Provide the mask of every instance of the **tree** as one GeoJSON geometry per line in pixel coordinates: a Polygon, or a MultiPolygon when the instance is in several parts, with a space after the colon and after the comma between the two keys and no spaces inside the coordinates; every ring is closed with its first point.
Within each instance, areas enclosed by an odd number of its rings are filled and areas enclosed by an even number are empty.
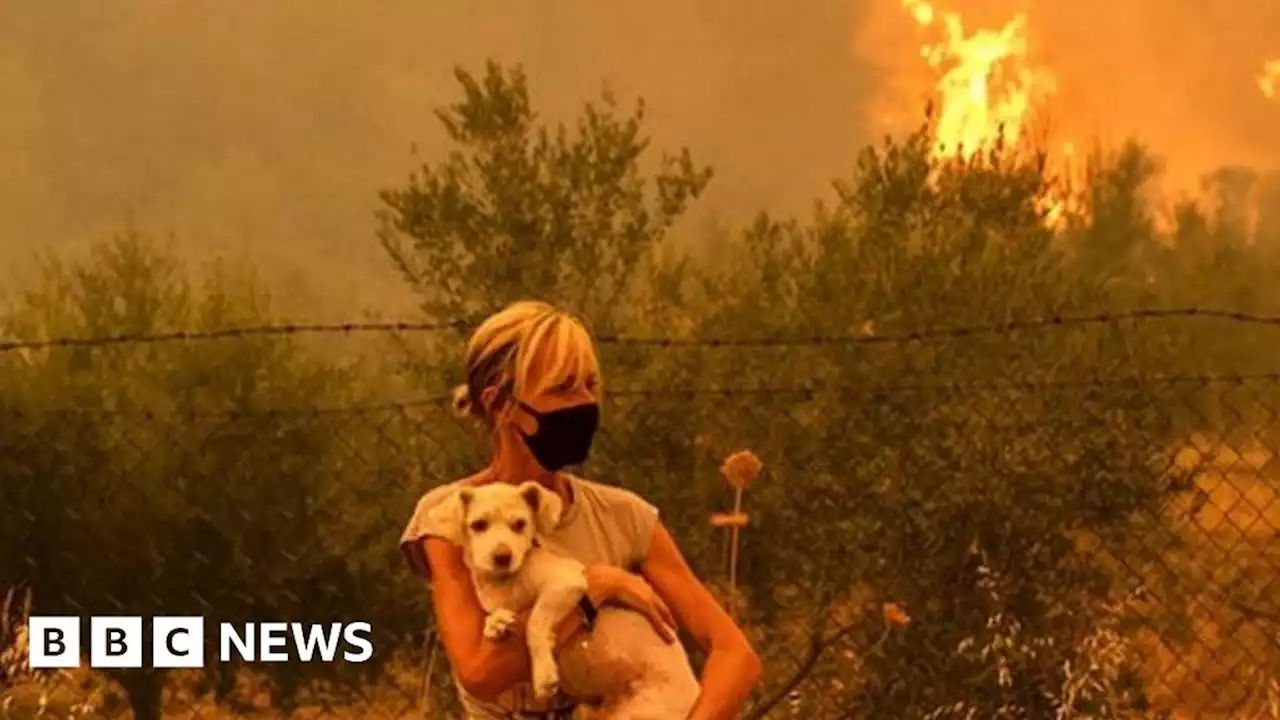
{"type": "MultiPolygon", "coordinates": [[[[808,681],[806,693],[785,699],[800,712],[818,713],[831,700],[856,717],[922,716],[952,705],[985,718],[1009,712],[1048,718],[1063,701],[1064,667],[1092,667],[1082,651],[1113,618],[1122,576],[1101,552],[1082,552],[1082,542],[1123,552],[1185,483],[1149,466],[1176,434],[1166,412],[1174,401],[1157,385],[1120,388],[1071,382],[1140,368],[1118,356],[1108,330],[1049,330],[873,344],[845,342],[693,350],[667,365],[682,386],[743,388],[734,393],[626,400],[627,433],[610,432],[608,468],[638,477],[647,496],[680,499],[663,506],[670,522],[694,525],[714,498],[715,488],[689,479],[688,469],[738,446],[754,448],[768,470],[749,501],[753,524],[744,541],[743,561],[748,613],[764,647],[807,647],[810,660],[789,667],[808,681]],[[889,632],[878,609],[883,602],[901,603],[913,617],[909,626],[889,632]],[[1035,652],[997,655],[1007,642],[1030,643],[1035,652]]],[[[1048,315],[1084,304],[1109,284],[1086,272],[1045,222],[1043,168],[1002,156],[941,162],[930,159],[927,128],[915,136],[864,152],[851,179],[837,185],[837,203],[819,207],[809,221],[779,221],[763,216],[745,232],[737,257],[707,279],[695,337],[866,337],[1048,315]]],[[[1139,677],[1131,654],[1107,676],[1105,698],[1070,702],[1075,713],[1133,713],[1142,707],[1139,677]]],[[[701,567],[714,567],[717,548],[706,546],[701,567]]],[[[773,674],[785,694],[789,671],[773,674]]]]}
{"type": "MultiPolygon", "coordinates": [[[[348,561],[350,548],[332,538],[353,530],[340,522],[350,510],[336,489],[357,486],[368,468],[343,471],[341,434],[307,408],[348,397],[349,374],[313,356],[296,338],[260,337],[226,341],[55,346],[2,358],[5,408],[0,435],[0,504],[23,509],[9,517],[0,536],[0,587],[29,587],[39,614],[200,614],[222,623],[284,618],[327,622],[369,615],[358,567],[348,561]]],[[[3,318],[4,335],[21,338],[94,338],[217,329],[270,322],[271,300],[253,275],[228,264],[213,266],[201,285],[174,256],[135,232],[95,246],[85,260],[46,259],[37,285],[17,297],[3,318]]],[[[113,670],[137,718],[159,718],[164,670],[113,670]]],[[[298,689],[324,672],[326,665],[288,663],[265,666],[266,678],[286,707],[298,689]]],[[[229,698],[229,668],[212,662],[204,670],[229,698]]]]}
{"type": "Polygon", "coordinates": [[[457,149],[437,166],[424,165],[403,188],[384,191],[381,242],[397,268],[420,296],[427,317],[448,321],[488,313],[514,300],[536,296],[588,314],[601,327],[612,327],[624,316],[626,295],[641,278],[636,271],[658,249],[673,224],[706,187],[712,170],[695,164],[688,150],[660,156],[656,173],[647,174],[649,140],[641,134],[645,111],[642,99],[630,115],[621,115],[615,98],[606,90],[599,103],[586,104],[572,132],[565,126],[547,127],[533,110],[525,75],[519,67],[507,70],[490,61],[482,78],[458,68],[455,73],[464,98],[436,113],[457,149]]]}

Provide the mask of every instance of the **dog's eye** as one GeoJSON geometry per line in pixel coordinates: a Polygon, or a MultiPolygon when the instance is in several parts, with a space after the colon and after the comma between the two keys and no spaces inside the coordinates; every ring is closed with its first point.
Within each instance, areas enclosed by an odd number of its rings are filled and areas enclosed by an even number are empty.
{"type": "Polygon", "coordinates": [[[470,525],[470,530],[474,533],[482,533],[488,528],[489,524],[487,520],[475,520],[470,525]]]}
{"type": "Polygon", "coordinates": [[[523,533],[527,527],[527,523],[524,519],[519,519],[512,522],[511,525],[512,530],[517,533],[523,533]]]}

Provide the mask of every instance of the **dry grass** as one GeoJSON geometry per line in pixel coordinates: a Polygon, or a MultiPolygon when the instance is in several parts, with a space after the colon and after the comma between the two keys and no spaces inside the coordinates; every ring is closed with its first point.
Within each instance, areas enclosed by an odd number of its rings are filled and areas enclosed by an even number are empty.
{"type": "Polygon", "coordinates": [[[1191,643],[1170,643],[1148,631],[1139,637],[1146,656],[1154,703],[1179,717],[1218,720],[1280,718],[1280,603],[1275,602],[1280,593],[1274,582],[1280,573],[1280,487],[1274,476],[1280,465],[1276,452],[1254,438],[1228,443],[1218,439],[1194,436],[1174,455],[1178,467],[1195,472],[1197,493],[1170,508],[1165,523],[1176,531],[1182,546],[1166,552],[1166,562],[1197,591],[1188,599],[1191,643]]]}
{"type": "Polygon", "coordinates": [[[1280,474],[1280,459],[1275,451],[1256,439],[1249,439],[1233,445],[1200,436],[1193,436],[1175,455],[1175,462],[1182,468],[1195,471],[1198,492],[1190,501],[1191,507],[1186,508],[1199,530],[1211,534],[1224,534],[1226,538],[1259,541],[1274,539],[1280,531],[1280,484],[1274,475],[1280,474]]]}
{"type": "MultiPolygon", "coordinates": [[[[48,675],[39,682],[26,682],[0,691],[4,699],[0,718],[73,718],[87,720],[115,720],[130,717],[122,691],[99,674],[82,669],[48,675]]],[[[444,717],[427,713],[418,699],[418,674],[413,667],[402,665],[388,672],[380,682],[365,689],[360,702],[324,703],[305,699],[287,716],[304,720],[318,720],[322,718],[409,718],[444,717]]],[[[216,720],[235,718],[263,719],[281,717],[281,710],[272,706],[266,693],[255,690],[251,680],[241,678],[235,706],[220,706],[207,696],[197,698],[192,691],[194,679],[175,672],[166,683],[164,705],[166,717],[186,717],[216,720]]]]}

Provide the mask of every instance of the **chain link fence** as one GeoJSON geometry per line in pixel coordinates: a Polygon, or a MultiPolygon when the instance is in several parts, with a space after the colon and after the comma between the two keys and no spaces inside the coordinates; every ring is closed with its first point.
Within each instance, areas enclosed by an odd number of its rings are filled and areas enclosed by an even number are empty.
{"type": "MultiPolygon", "coordinates": [[[[1280,717],[1280,460],[1276,460],[1280,376],[1122,372],[961,378],[926,368],[889,377],[752,370],[756,384],[722,382],[741,367],[678,376],[651,368],[644,385],[606,387],[602,434],[582,475],[633,489],[656,504],[696,571],[734,611],[766,660],[766,676],[748,718],[887,718],[1280,717]],[[748,490],[736,593],[727,591],[726,533],[709,522],[733,502],[718,469],[726,454],[749,448],[764,462],[764,475],[748,490]]],[[[322,406],[307,391],[225,406],[100,392],[92,382],[73,386],[59,408],[36,404],[38,379],[15,365],[13,390],[0,394],[0,594],[0,717],[454,717],[449,670],[433,639],[428,589],[406,571],[396,543],[419,495],[475,469],[485,462],[480,438],[452,418],[444,395],[408,402],[322,406]],[[24,616],[28,615],[202,615],[214,622],[367,620],[375,630],[372,663],[207,664],[201,671],[30,671],[25,664],[24,616]]],[[[182,392],[198,394],[210,378],[183,375],[182,392]]],[[[78,342],[45,341],[39,352],[74,352],[78,342]]],[[[951,340],[1008,327],[940,331],[951,340]]],[[[915,333],[883,342],[922,343],[925,334],[915,333]]],[[[804,350],[822,339],[776,343],[804,350]]],[[[144,339],[117,338],[122,353],[144,339]]]]}

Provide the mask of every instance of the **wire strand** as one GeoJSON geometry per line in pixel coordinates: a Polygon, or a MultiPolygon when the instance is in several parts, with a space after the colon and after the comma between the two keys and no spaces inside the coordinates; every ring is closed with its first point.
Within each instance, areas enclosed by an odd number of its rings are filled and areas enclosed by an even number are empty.
{"type": "MultiPolygon", "coordinates": [[[[1051,380],[1021,380],[1007,379],[973,380],[938,383],[886,383],[818,384],[781,387],[759,386],[709,386],[646,388],[625,388],[610,390],[606,397],[636,400],[669,397],[690,397],[707,396],[720,398],[776,396],[815,397],[825,394],[843,396],[879,397],[916,393],[920,394],[991,389],[1002,389],[1029,392],[1089,387],[1170,387],[1182,385],[1241,385],[1253,382],[1280,383],[1280,371],[1251,374],[1217,375],[1129,375],[1051,380]]],[[[346,415],[350,416],[413,410],[447,405],[452,399],[451,394],[435,394],[411,400],[306,408],[270,408],[258,410],[220,411],[201,411],[98,408],[66,407],[11,410],[10,417],[59,415],[68,416],[129,416],[150,419],[173,417],[194,420],[229,420],[346,415]]]]}
{"type": "MultiPolygon", "coordinates": [[[[1135,321],[1201,317],[1243,324],[1280,327],[1280,316],[1197,308],[1149,309],[1087,315],[1057,315],[967,326],[928,328],[899,333],[872,333],[817,335],[782,337],[693,337],[689,338],[632,336],[623,334],[601,334],[596,340],[604,345],[667,347],[781,347],[849,345],[896,344],[937,339],[954,339],[993,334],[1002,334],[1051,328],[1106,324],[1135,321]]],[[[180,331],[150,334],[140,333],[83,338],[65,337],[46,339],[0,341],[0,353],[74,347],[90,348],[129,344],[145,344],[310,334],[335,334],[437,332],[449,330],[464,331],[473,325],[468,319],[444,322],[354,322],[335,324],[292,324],[237,327],[202,331],[180,331]]]]}

